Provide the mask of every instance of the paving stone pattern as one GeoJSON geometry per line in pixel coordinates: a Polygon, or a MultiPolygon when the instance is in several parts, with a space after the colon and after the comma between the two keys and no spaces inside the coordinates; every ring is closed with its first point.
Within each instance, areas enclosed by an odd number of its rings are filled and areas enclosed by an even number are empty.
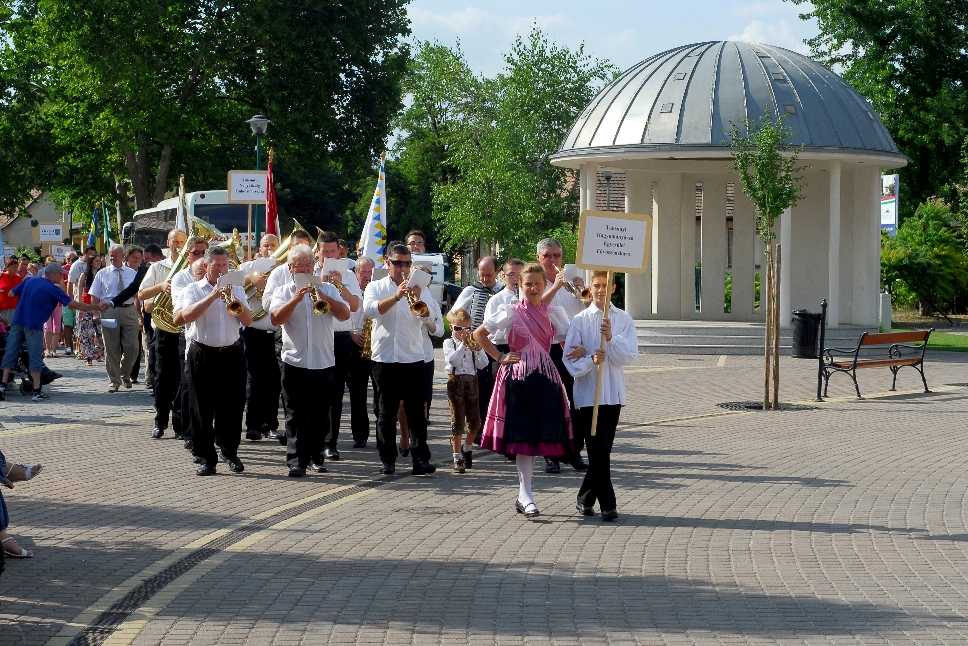
{"type": "MultiPolygon", "coordinates": [[[[43,475],[4,493],[11,515],[10,533],[37,555],[29,560],[9,560],[0,581],[0,645],[66,643],[96,617],[98,601],[117,599],[156,572],[235,528],[260,526],[162,587],[102,643],[111,644],[445,644],[968,643],[967,387],[968,367],[965,355],[928,353],[929,394],[922,394],[916,371],[901,371],[898,393],[886,396],[891,377],[887,369],[859,373],[864,400],[855,399],[849,378],[835,375],[829,400],[813,410],[730,413],[715,404],[762,397],[762,357],[644,355],[628,372],[629,396],[612,460],[621,518],[613,524],[578,516],[573,507],[581,476],[566,466],[560,475],[536,474],[535,495],[542,517],[529,523],[512,509],[517,490],[513,466],[500,456],[475,451],[474,469],[463,475],[451,473],[447,401],[440,387],[432,407],[431,446],[439,471],[433,476],[380,479],[374,437],[366,449],[352,450],[346,406],[339,462],[328,462],[329,473],[287,478],[283,448],[274,442],[246,443],[239,450],[247,471],[237,476],[220,464],[218,477],[196,478],[189,454],[169,436],[151,441],[151,401],[143,386],[109,395],[103,369],[62,357],[48,363],[67,376],[50,387],[51,400],[39,404],[13,393],[0,406],[0,446],[9,460],[45,462],[43,475]]],[[[815,391],[815,363],[783,359],[782,401],[809,403],[815,391]]]]}

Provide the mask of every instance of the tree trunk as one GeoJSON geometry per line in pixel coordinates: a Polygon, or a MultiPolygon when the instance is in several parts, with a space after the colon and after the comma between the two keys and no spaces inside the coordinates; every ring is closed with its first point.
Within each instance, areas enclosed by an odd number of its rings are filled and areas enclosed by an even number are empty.
{"type": "Polygon", "coordinates": [[[167,143],[163,148],[159,161],[158,170],[155,182],[154,198],[151,206],[154,207],[163,200],[167,187],[167,180],[171,161],[173,153],[173,145],[167,143]]]}
{"type": "Polygon", "coordinates": [[[125,159],[125,165],[132,184],[132,188],[135,198],[136,210],[150,208],[150,194],[147,179],[145,175],[142,171],[142,165],[138,155],[133,150],[126,148],[123,152],[125,159]]]}
{"type": "Polygon", "coordinates": [[[761,306],[765,313],[764,381],[763,410],[770,410],[770,377],[771,363],[770,358],[772,347],[772,325],[773,321],[772,306],[773,302],[772,295],[772,243],[768,243],[766,253],[766,262],[762,275],[765,280],[765,285],[761,285],[761,306]]]}
{"type": "Polygon", "coordinates": [[[782,257],[781,250],[781,246],[777,245],[775,251],[773,289],[773,304],[772,309],[774,314],[773,327],[774,340],[773,345],[773,400],[772,405],[774,410],[778,409],[779,404],[778,400],[779,390],[779,351],[780,329],[780,310],[779,303],[781,279],[780,280],[782,257]]]}

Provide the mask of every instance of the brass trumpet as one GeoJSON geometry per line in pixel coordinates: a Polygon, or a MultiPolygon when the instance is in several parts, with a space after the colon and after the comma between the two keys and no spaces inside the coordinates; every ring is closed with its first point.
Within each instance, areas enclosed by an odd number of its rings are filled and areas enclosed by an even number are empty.
{"type": "Polygon", "coordinates": [[[481,349],[481,347],[473,337],[473,331],[468,332],[467,340],[465,344],[466,348],[472,351],[476,351],[481,349]]]}
{"type": "MultiPolygon", "coordinates": [[[[579,288],[572,282],[563,279],[562,286],[569,293],[585,305],[591,302],[591,293],[589,288],[579,288]],[[586,296],[588,300],[585,300],[586,296]]],[[[555,265],[554,267],[557,273],[559,273],[563,270],[555,265]]]]}
{"type": "Polygon", "coordinates": [[[325,278],[324,281],[329,283],[336,288],[338,292],[342,292],[343,289],[343,285],[333,277],[330,275],[325,278]]]}
{"type": "Polygon", "coordinates": [[[222,289],[222,297],[225,302],[228,313],[233,316],[238,317],[243,309],[243,303],[235,298],[231,287],[227,287],[222,289]]]}
{"type": "Polygon", "coordinates": [[[309,294],[310,298],[313,303],[312,307],[313,313],[319,316],[322,316],[328,313],[330,309],[330,304],[321,298],[319,293],[317,290],[315,285],[309,285],[309,294]]]}
{"type": "MultiPolygon", "coordinates": [[[[407,299],[412,313],[417,316],[423,318],[429,316],[429,306],[423,301],[418,299],[413,293],[408,291],[407,295],[407,299]]],[[[413,266],[413,271],[420,270],[427,271],[418,265],[413,266]]],[[[404,282],[409,281],[410,274],[404,277],[404,282]]]]}

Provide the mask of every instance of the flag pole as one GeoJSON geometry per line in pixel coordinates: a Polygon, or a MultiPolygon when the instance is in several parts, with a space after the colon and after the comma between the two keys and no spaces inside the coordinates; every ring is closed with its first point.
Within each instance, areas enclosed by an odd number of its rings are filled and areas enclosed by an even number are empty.
{"type": "Polygon", "coordinates": [[[250,202],[248,205],[248,216],[247,237],[248,245],[247,260],[253,260],[253,253],[252,246],[253,242],[252,238],[253,234],[252,227],[252,205],[250,202]]]}
{"type": "MultiPolygon", "coordinates": [[[[597,373],[593,413],[591,425],[591,435],[596,436],[599,407],[599,402],[603,373],[604,363],[597,365],[597,373]]],[[[609,270],[607,275],[606,298],[603,310],[603,321],[608,319],[609,310],[611,301],[611,295],[614,276],[614,272],[609,270]]],[[[600,350],[604,351],[606,346],[606,337],[602,333],[600,344],[600,350]]]]}

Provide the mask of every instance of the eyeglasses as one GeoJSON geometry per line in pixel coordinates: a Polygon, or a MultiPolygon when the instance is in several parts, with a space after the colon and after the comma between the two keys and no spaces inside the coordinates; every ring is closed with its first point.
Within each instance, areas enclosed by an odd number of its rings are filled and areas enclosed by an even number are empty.
{"type": "Polygon", "coordinates": [[[199,256],[204,255],[205,251],[206,250],[192,250],[187,253],[192,256],[199,256]]]}
{"type": "Polygon", "coordinates": [[[395,267],[411,267],[413,263],[412,261],[394,260],[389,260],[389,263],[395,267]]]}
{"type": "Polygon", "coordinates": [[[519,273],[507,273],[506,272],[505,277],[510,278],[519,278],[521,274],[519,273]]]}
{"type": "Polygon", "coordinates": [[[558,258],[562,257],[562,252],[557,252],[559,253],[545,253],[541,254],[542,259],[543,258],[558,258]]]}
{"type": "Polygon", "coordinates": [[[452,329],[456,332],[461,332],[470,330],[472,328],[469,326],[453,326],[452,329]]]}

